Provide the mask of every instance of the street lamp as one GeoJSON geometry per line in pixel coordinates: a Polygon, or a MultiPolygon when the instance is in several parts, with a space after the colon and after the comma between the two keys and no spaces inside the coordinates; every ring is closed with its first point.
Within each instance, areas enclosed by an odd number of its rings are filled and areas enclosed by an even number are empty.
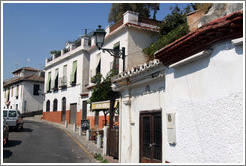
{"type": "Polygon", "coordinates": [[[102,48],[103,44],[104,44],[104,40],[106,33],[104,29],[101,29],[101,25],[99,25],[95,32],[94,31],[93,35],[95,38],[95,42],[98,49],[103,51],[103,52],[107,51],[111,56],[118,58],[122,58],[123,62],[123,71],[125,71],[125,47],[122,47],[122,49],[112,49],[102,48]]]}

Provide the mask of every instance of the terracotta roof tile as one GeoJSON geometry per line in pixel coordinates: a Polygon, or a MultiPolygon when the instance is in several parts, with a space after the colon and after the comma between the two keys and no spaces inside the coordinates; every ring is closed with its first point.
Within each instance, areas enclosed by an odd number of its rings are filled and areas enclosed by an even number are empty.
{"type": "Polygon", "coordinates": [[[204,25],[198,29],[186,35],[161,49],[155,53],[155,58],[159,59],[164,65],[168,66],[179,61],[195,54],[209,47],[213,44],[219,42],[223,42],[223,41],[235,39],[243,36],[243,11],[239,11],[226,16],[221,18],[216,19],[204,25]]]}
{"type": "Polygon", "coordinates": [[[3,85],[4,87],[9,86],[18,82],[25,81],[29,81],[40,82],[44,82],[44,78],[42,77],[37,75],[31,74],[32,75],[28,75],[23,77],[19,77],[10,81],[4,82],[3,85]]]}

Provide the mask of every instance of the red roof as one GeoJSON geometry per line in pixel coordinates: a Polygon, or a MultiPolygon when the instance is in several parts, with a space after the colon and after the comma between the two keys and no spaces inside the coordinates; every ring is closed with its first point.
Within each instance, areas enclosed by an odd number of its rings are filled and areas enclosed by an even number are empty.
{"type": "Polygon", "coordinates": [[[34,68],[28,67],[24,67],[19,69],[18,69],[12,72],[13,74],[19,72],[23,70],[30,71],[41,71],[39,70],[34,68]]]}
{"type": "Polygon", "coordinates": [[[33,74],[30,75],[22,77],[17,77],[17,78],[10,81],[4,82],[3,81],[3,86],[6,87],[13,84],[23,81],[28,81],[39,82],[43,83],[44,82],[44,78],[40,76],[33,74]]]}
{"type": "Polygon", "coordinates": [[[188,34],[168,45],[161,49],[155,53],[155,58],[160,60],[164,65],[168,66],[195,54],[208,48],[213,44],[219,42],[223,42],[223,41],[235,39],[243,36],[243,11],[238,11],[240,12],[235,12],[224,17],[216,19],[206,24],[194,31],[188,34]]]}

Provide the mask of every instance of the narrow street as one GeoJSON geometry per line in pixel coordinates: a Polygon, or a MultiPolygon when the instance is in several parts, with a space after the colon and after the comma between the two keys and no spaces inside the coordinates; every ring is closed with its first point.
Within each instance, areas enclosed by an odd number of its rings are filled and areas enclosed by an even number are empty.
{"type": "Polygon", "coordinates": [[[9,141],[3,148],[3,163],[93,163],[98,162],[86,153],[66,132],[61,129],[41,123],[30,121],[25,121],[24,125],[24,129],[22,131],[18,132],[11,130],[9,134],[9,141]]]}

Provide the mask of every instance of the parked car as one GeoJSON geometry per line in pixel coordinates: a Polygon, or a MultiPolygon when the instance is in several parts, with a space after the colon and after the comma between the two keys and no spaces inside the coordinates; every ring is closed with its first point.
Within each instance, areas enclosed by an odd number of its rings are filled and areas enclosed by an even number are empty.
{"type": "Polygon", "coordinates": [[[3,118],[6,119],[6,122],[9,127],[10,128],[14,128],[18,131],[19,131],[24,128],[23,127],[24,122],[22,118],[22,116],[18,110],[10,109],[4,109],[3,112],[3,118]]]}
{"type": "Polygon", "coordinates": [[[4,145],[8,142],[9,136],[9,128],[7,124],[5,118],[3,121],[3,145],[4,145]]]}

